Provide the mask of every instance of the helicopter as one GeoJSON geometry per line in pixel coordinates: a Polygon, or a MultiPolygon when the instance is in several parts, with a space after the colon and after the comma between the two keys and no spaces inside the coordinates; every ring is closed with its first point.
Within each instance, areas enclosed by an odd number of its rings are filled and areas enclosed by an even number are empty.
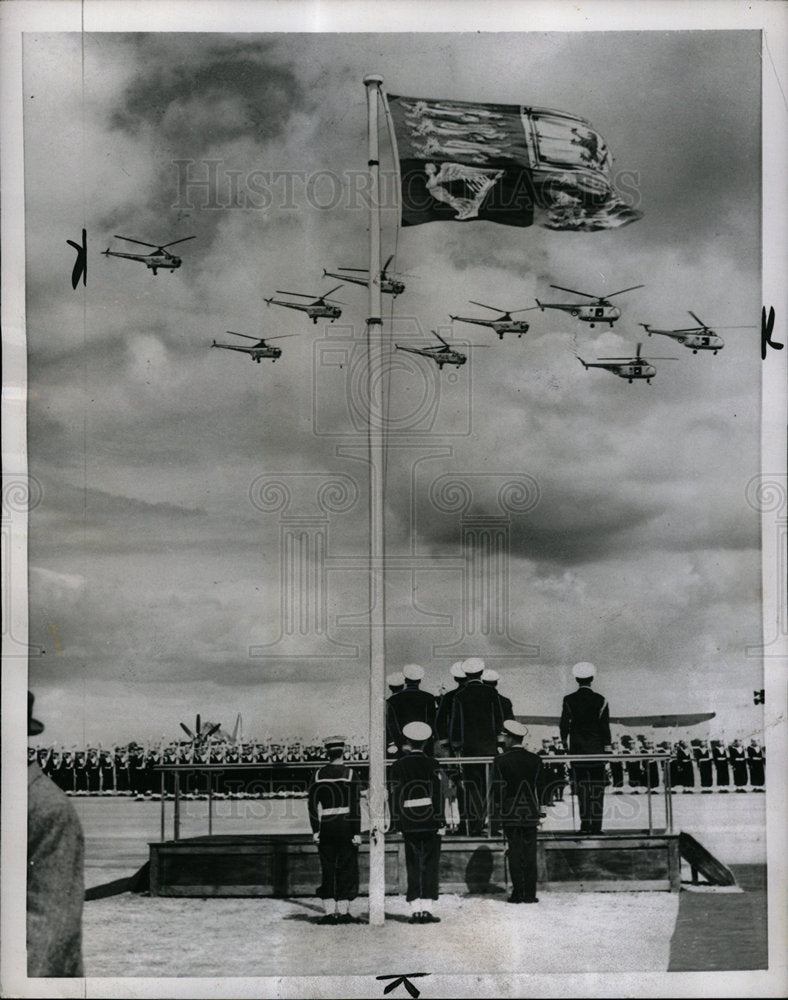
{"type": "Polygon", "coordinates": [[[396,349],[425,357],[435,362],[441,371],[444,364],[452,364],[459,368],[467,362],[467,356],[454,348],[434,330],[430,332],[440,341],[440,345],[422,348],[411,348],[395,344],[396,349]]]}
{"type": "Polygon", "coordinates": [[[572,316],[590,324],[592,329],[597,322],[607,322],[611,328],[616,320],[621,317],[621,310],[617,307],[610,304],[609,299],[625,292],[644,287],[643,285],[637,285],[612,293],[605,297],[597,297],[591,294],[551,284],[549,287],[594,299],[593,303],[585,304],[581,303],[565,304],[558,303],[550,304],[541,302],[537,299],[537,305],[543,311],[547,308],[569,312],[572,316]]]}
{"type": "Polygon", "coordinates": [[[505,311],[495,307],[470,300],[471,304],[502,313],[499,317],[490,320],[481,318],[474,318],[458,316],[450,316],[450,319],[473,324],[488,326],[492,328],[498,336],[502,340],[505,333],[516,333],[519,338],[529,331],[529,324],[525,321],[516,321],[512,319],[512,313],[532,310],[538,307],[530,307],[522,309],[505,311]]]}
{"type": "MultiPolygon", "coordinates": [[[[387,275],[387,270],[394,257],[393,253],[385,263],[380,273],[380,289],[382,293],[390,294],[395,297],[405,291],[405,282],[387,275]]],[[[340,268],[341,271],[350,272],[360,272],[368,277],[355,277],[350,274],[329,272],[324,269],[323,276],[338,278],[345,281],[368,287],[369,283],[369,269],[353,268],[340,268]]]]}
{"type": "Polygon", "coordinates": [[[142,262],[156,275],[159,268],[173,271],[181,266],[181,258],[169,252],[166,248],[196,238],[192,235],[160,246],[115,234],[115,238],[153,248],[154,252],[149,254],[141,254],[115,252],[108,249],[103,252],[103,256],[113,256],[142,262]]]}
{"type": "Polygon", "coordinates": [[[343,285],[337,285],[324,295],[317,297],[306,294],[277,290],[277,294],[285,294],[314,299],[311,303],[305,304],[295,303],[274,299],[273,297],[264,299],[267,305],[274,304],[306,312],[308,316],[316,325],[318,318],[323,317],[329,318],[332,323],[341,316],[341,309],[330,302],[328,296],[343,285]]]}
{"type": "Polygon", "coordinates": [[[655,360],[679,360],[675,358],[659,358],[647,359],[641,356],[642,343],[637,343],[636,357],[601,358],[596,362],[587,363],[576,354],[577,359],[582,363],[585,369],[594,368],[602,368],[622,378],[627,379],[630,384],[636,379],[645,379],[648,385],[657,372],[656,368],[650,361],[655,360]]]}
{"type": "MultiPolygon", "coordinates": [[[[644,323],[639,324],[645,329],[649,336],[656,334],[667,336],[675,340],[695,353],[699,350],[712,350],[715,354],[725,346],[723,338],[708,326],[692,311],[688,310],[689,314],[699,323],[699,327],[693,328],[669,330],[663,330],[655,329],[644,323]]],[[[741,329],[753,327],[732,327],[723,327],[723,329],[741,329]]]]}
{"type": "Polygon", "coordinates": [[[197,714],[193,731],[183,723],[179,723],[181,727],[187,735],[194,745],[198,745],[207,740],[221,728],[221,723],[215,723],[206,722],[202,725],[200,714],[197,714]]]}
{"type": "MultiPolygon", "coordinates": [[[[274,363],[282,354],[282,348],[268,345],[266,339],[227,330],[227,334],[238,336],[257,341],[253,346],[247,346],[229,345],[212,341],[211,347],[217,347],[247,353],[258,365],[263,358],[270,358],[274,363]]],[[[283,339],[296,334],[275,336],[267,339],[283,339]]]]}

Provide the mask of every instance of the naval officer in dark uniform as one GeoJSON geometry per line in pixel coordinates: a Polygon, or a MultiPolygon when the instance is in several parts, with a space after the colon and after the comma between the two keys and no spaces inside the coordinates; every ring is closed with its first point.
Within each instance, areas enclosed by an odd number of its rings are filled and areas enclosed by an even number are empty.
{"type": "Polygon", "coordinates": [[[312,778],[308,792],[308,812],[314,840],[318,845],[322,879],[316,894],[323,900],[325,913],[319,922],[323,924],[344,924],[358,922],[349,913],[350,902],[357,897],[359,884],[358,849],[361,843],[360,816],[360,788],[358,780],[352,769],[344,763],[345,737],[334,736],[323,741],[329,762],[318,768],[312,778]]]}
{"type": "Polygon", "coordinates": [[[436,711],[436,701],[434,695],[419,688],[424,675],[424,669],[419,664],[408,664],[403,667],[404,687],[401,691],[393,693],[387,700],[386,711],[386,721],[387,739],[398,747],[402,747],[404,740],[403,731],[408,722],[417,721],[427,724],[433,733],[435,729],[436,711]]]}
{"type": "Polygon", "coordinates": [[[414,721],[405,725],[403,732],[404,742],[402,755],[390,765],[389,788],[393,829],[399,829],[403,836],[407,874],[407,899],[411,907],[410,924],[439,922],[440,918],[431,913],[439,892],[439,862],[442,836],[445,832],[442,789],[439,766],[434,758],[425,754],[425,746],[434,736],[430,726],[423,722],[414,721]]]}
{"type": "Polygon", "coordinates": [[[513,888],[508,903],[539,903],[536,895],[537,873],[537,829],[541,820],[544,789],[542,763],[539,756],[523,747],[523,739],[527,734],[527,728],[515,720],[505,720],[502,729],[503,752],[493,762],[491,776],[491,809],[496,823],[500,823],[507,840],[509,866],[513,888]]]}
{"type": "MultiPolygon", "coordinates": [[[[591,685],[596,673],[594,665],[586,661],[574,665],[573,674],[578,684],[578,690],[564,697],[560,722],[560,735],[570,754],[601,754],[611,752],[611,739],[609,719],[609,709],[606,699],[600,694],[591,690],[591,685]]],[[[605,781],[605,763],[601,761],[572,763],[571,768],[572,777],[578,801],[581,833],[594,834],[601,832],[602,827],[605,781]]]]}
{"type": "MultiPolygon", "coordinates": [[[[454,700],[450,733],[452,748],[457,756],[472,757],[497,756],[497,741],[504,719],[500,700],[495,689],[482,683],[482,677],[485,667],[484,659],[472,657],[463,662],[468,681],[457,693],[454,700]]],[[[480,836],[484,832],[487,785],[486,765],[482,763],[463,764],[465,793],[463,818],[467,820],[469,836],[480,836]]]]}

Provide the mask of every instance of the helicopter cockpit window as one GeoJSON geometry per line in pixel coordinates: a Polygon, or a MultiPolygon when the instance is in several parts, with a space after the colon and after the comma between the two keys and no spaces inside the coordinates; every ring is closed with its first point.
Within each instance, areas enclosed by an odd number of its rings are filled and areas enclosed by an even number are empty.
{"type": "Polygon", "coordinates": [[[602,307],[596,307],[595,309],[595,313],[596,317],[600,317],[600,318],[604,316],[604,308],[602,307]]]}

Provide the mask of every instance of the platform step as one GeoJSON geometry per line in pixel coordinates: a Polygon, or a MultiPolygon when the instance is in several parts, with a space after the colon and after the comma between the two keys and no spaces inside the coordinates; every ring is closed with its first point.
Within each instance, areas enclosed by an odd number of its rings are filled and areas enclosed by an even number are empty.
{"type": "Polygon", "coordinates": [[[682,831],[678,835],[679,851],[682,858],[688,862],[692,870],[692,882],[697,883],[697,873],[700,872],[711,885],[732,886],[737,884],[733,872],[706,849],[694,837],[682,831]]]}

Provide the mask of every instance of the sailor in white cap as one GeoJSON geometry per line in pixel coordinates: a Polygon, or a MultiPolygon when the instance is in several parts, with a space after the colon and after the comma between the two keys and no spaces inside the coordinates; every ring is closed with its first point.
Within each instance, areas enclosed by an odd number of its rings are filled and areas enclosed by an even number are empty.
{"type": "Polygon", "coordinates": [[[389,788],[393,829],[398,829],[403,835],[407,873],[407,899],[411,907],[411,923],[428,923],[439,922],[439,918],[431,912],[439,894],[439,868],[441,837],[445,831],[441,774],[437,763],[433,757],[425,753],[425,746],[432,741],[433,731],[428,724],[414,720],[403,727],[403,755],[392,763],[389,774],[389,788]]]}
{"type": "Polygon", "coordinates": [[[386,707],[386,721],[387,743],[401,747],[404,741],[403,729],[410,722],[417,721],[426,723],[434,733],[435,728],[436,702],[434,695],[419,688],[424,675],[424,669],[419,664],[406,664],[402,670],[405,685],[404,689],[389,696],[386,707]]]}
{"type": "MultiPolygon", "coordinates": [[[[452,747],[456,755],[465,757],[488,756],[494,757],[497,753],[497,738],[503,722],[503,713],[497,693],[493,688],[483,684],[481,679],[485,668],[484,660],[478,657],[472,657],[465,660],[463,664],[468,681],[455,695],[450,730],[452,747]]],[[[467,831],[470,836],[480,836],[484,833],[487,774],[485,763],[463,764],[464,795],[461,805],[461,813],[467,825],[467,831]]]]}
{"type": "MultiPolygon", "coordinates": [[[[593,754],[600,755],[611,752],[611,739],[608,703],[604,697],[590,688],[596,673],[594,665],[588,662],[578,662],[573,668],[573,673],[578,685],[578,690],[564,697],[560,722],[561,739],[571,754],[593,754]]],[[[601,761],[571,763],[571,772],[577,798],[580,817],[580,832],[587,834],[601,833],[604,807],[605,763],[601,761]]]]}
{"type": "Polygon", "coordinates": [[[313,839],[317,843],[321,866],[322,881],[316,893],[323,900],[325,912],[318,922],[324,924],[341,924],[358,922],[349,912],[350,903],[358,894],[359,873],[358,868],[358,848],[361,842],[360,815],[360,788],[358,779],[351,768],[344,763],[345,737],[332,735],[323,741],[329,763],[319,767],[312,777],[308,792],[308,810],[313,839]]]}
{"type": "Polygon", "coordinates": [[[512,700],[498,691],[498,684],[500,677],[497,671],[490,669],[485,669],[482,675],[482,683],[487,686],[492,687],[498,695],[504,720],[515,718],[514,717],[512,700]]]}
{"type": "Polygon", "coordinates": [[[541,820],[544,790],[541,758],[523,747],[523,738],[529,733],[526,727],[515,720],[505,720],[502,727],[503,753],[493,761],[491,773],[491,793],[492,811],[496,824],[500,824],[507,839],[509,868],[513,887],[508,903],[539,903],[536,895],[537,873],[537,829],[541,820]]]}
{"type": "Polygon", "coordinates": [[[390,674],[387,678],[387,684],[391,693],[396,693],[404,689],[405,683],[404,675],[400,672],[390,674]]]}

